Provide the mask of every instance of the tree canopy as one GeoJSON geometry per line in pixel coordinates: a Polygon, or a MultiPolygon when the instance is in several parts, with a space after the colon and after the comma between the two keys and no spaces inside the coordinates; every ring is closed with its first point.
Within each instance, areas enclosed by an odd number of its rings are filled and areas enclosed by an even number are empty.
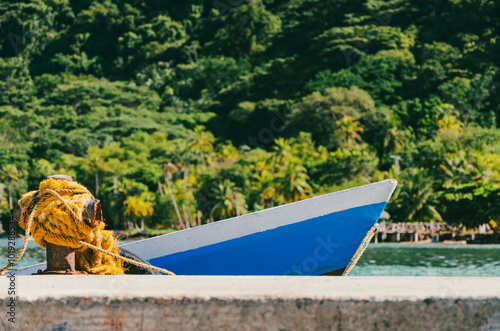
{"type": "Polygon", "coordinates": [[[6,216],[13,201],[48,175],[66,172],[93,191],[103,201],[104,215],[111,227],[171,225],[184,228],[386,178],[400,179],[400,186],[388,208],[395,221],[439,221],[474,226],[500,217],[493,202],[500,189],[500,107],[500,77],[499,2],[492,1],[366,0],[351,2],[342,0],[236,1],[30,0],[0,2],[0,160],[0,211],[6,216]]]}

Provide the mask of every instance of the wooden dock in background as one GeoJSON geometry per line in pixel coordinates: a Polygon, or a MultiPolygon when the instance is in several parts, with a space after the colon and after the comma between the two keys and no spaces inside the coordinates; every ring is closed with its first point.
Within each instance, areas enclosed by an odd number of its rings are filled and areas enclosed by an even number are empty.
{"type": "MultiPolygon", "coordinates": [[[[382,241],[386,240],[389,234],[396,234],[396,241],[399,242],[402,234],[413,234],[413,242],[418,242],[422,236],[426,235],[431,237],[433,242],[438,242],[440,235],[444,232],[451,232],[451,237],[454,238],[460,233],[464,233],[468,230],[464,227],[459,228],[455,226],[452,226],[444,222],[406,222],[390,223],[383,220],[379,222],[379,231],[378,235],[374,237],[374,242],[378,244],[379,236],[382,241]]],[[[475,234],[485,234],[491,232],[491,230],[488,224],[484,224],[474,229],[474,233],[470,233],[474,241],[475,234]]]]}

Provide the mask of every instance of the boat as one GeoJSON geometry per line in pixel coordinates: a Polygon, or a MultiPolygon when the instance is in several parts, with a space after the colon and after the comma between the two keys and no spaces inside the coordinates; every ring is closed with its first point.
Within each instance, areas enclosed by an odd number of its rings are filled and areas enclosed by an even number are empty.
{"type": "MultiPolygon", "coordinates": [[[[379,219],[397,184],[396,180],[390,179],[379,182],[319,196],[200,226],[126,244],[120,247],[157,267],[164,268],[180,275],[340,275],[349,264],[366,235],[379,219]]],[[[16,270],[18,274],[32,274],[45,269],[44,263],[16,270]]]]}

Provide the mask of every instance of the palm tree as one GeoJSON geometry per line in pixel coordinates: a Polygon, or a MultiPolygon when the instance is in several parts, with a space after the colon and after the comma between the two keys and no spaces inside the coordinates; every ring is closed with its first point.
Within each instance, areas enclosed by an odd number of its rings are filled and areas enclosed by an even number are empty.
{"type": "Polygon", "coordinates": [[[258,194],[259,198],[259,203],[263,205],[268,208],[273,207],[276,195],[276,184],[274,175],[268,170],[264,170],[257,173],[252,176],[255,181],[254,185],[252,187],[252,191],[258,194]]]}
{"type": "Polygon", "coordinates": [[[199,152],[202,163],[204,168],[206,168],[206,158],[204,153],[213,149],[213,144],[215,141],[213,134],[208,131],[205,131],[205,126],[199,125],[194,128],[190,140],[190,146],[199,152]]]}
{"type": "Polygon", "coordinates": [[[170,180],[172,179],[172,173],[177,171],[178,169],[179,168],[170,162],[165,164],[164,165],[164,174],[165,181],[167,185],[168,191],[171,199],[179,221],[179,223],[182,229],[187,229],[187,226],[184,222],[180,213],[176,200],[172,191],[171,184],[170,180]]]}
{"type": "Polygon", "coordinates": [[[477,174],[473,178],[473,180],[479,180],[487,183],[498,182],[500,179],[500,158],[498,154],[494,153],[482,153],[478,151],[473,151],[469,162],[475,170],[477,174]]]}
{"type": "MultiPolygon", "coordinates": [[[[7,165],[2,166],[1,172],[1,176],[2,182],[7,184],[8,190],[8,196],[9,208],[11,209],[13,208],[12,193],[12,186],[11,186],[13,182],[19,180],[24,174],[22,171],[18,170],[16,166],[11,164],[7,164],[7,165]]],[[[3,192],[3,188],[2,186],[2,190],[3,192]]]]}
{"type": "Polygon", "coordinates": [[[220,157],[222,160],[222,162],[231,162],[239,160],[241,156],[238,150],[232,143],[228,143],[223,145],[221,150],[220,157]]]}
{"type": "Polygon", "coordinates": [[[297,156],[298,151],[290,144],[289,140],[279,137],[281,138],[275,139],[275,143],[274,150],[275,154],[274,159],[274,163],[278,165],[284,165],[292,161],[297,161],[297,156]]]}
{"type": "Polygon", "coordinates": [[[392,114],[389,118],[389,124],[390,126],[387,131],[385,137],[383,141],[383,146],[387,153],[399,153],[404,147],[408,145],[411,140],[410,135],[411,137],[410,131],[401,129],[401,125],[398,119],[392,114]]]}
{"type": "Polygon", "coordinates": [[[144,217],[148,217],[154,213],[153,203],[149,201],[145,201],[142,197],[136,196],[129,196],[124,203],[125,208],[124,213],[125,216],[131,216],[133,220],[135,226],[138,232],[143,232],[145,228],[144,221],[144,217]],[[136,218],[141,217],[141,225],[140,229],[137,225],[136,218]]]}
{"type": "Polygon", "coordinates": [[[217,185],[214,191],[216,203],[211,210],[211,216],[214,216],[220,219],[224,219],[230,217],[239,216],[246,213],[248,207],[246,203],[245,196],[239,192],[239,188],[236,187],[235,184],[228,179],[225,179],[217,185]]]}
{"type": "Polygon", "coordinates": [[[462,131],[463,123],[454,116],[452,115],[444,115],[443,118],[437,121],[438,126],[440,131],[445,130],[447,130],[462,131]]]}
{"type": "Polygon", "coordinates": [[[342,119],[335,121],[336,127],[337,127],[335,131],[335,138],[339,144],[339,146],[343,146],[350,147],[357,143],[355,141],[361,141],[361,137],[359,133],[361,133],[365,130],[360,126],[360,121],[355,121],[353,117],[348,115],[344,115],[342,119]]]}
{"type": "Polygon", "coordinates": [[[275,173],[276,165],[273,164],[276,160],[275,157],[273,162],[269,163],[270,159],[264,159],[249,165],[249,167],[252,173],[252,182],[250,190],[251,194],[250,193],[251,200],[259,203],[258,209],[262,208],[262,206],[269,207],[274,206],[276,199],[276,190],[275,173]]]}
{"type": "Polygon", "coordinates": [[[184,176],[173,183],[173,187],[172,191],[177,201],[180,201],[184,217],[184,221],[187,227],[195,226],[197,225],[196,218],[197,218],[196,209],[195,192],[194,192],[197,182],[195,174],[189,174],[189,169],[184,167],[183,172],[184,176]]]}
{"type": "Polygon", "coordinates": [[[439,166],[444,172],[447,177],[445,184],[450,185],[456,183],[468,183],[478,181],[482,181],[488,183],[492,183],[500,181],[500,157],[494,153],[483,153],[478,151],[466,152],[462,150],[454,154],[448,154],[444,163],[439,166]]]}
{"type": "Polygon", "coordinates": [[[99,178],[100,170],[101,172],[103,168],[104,170],[104,161],[100,158],[97,156],[90,156],[90,152],[89,154],[89,158],[87,160],[87,167],[90,168],[91,172],[94,172],[95,176],[95,197],[99,197],[100,182],[99,178]]]}
{"type": "Polygon", "coordinates": [[[402,212],[402,217],[410,221],[420,221],[433,220],[442,221],[442,218],[440,214],[436,209],[434,205],[438,203],[436,199],[435,200],[436,193],[433,188],[433,182],[423,168],[411,168],[403,177],[400,192],[397,194],[396,203],[402,212]]]}
{"type": "Polygon", "coordinates": [[[309,178],[306,168],[299,163],[291,162],[278,171],[276,178],[278,198],[282,203],[295,202],[307,198],[312,192],[312,187],[306,182],[309,178]]]}

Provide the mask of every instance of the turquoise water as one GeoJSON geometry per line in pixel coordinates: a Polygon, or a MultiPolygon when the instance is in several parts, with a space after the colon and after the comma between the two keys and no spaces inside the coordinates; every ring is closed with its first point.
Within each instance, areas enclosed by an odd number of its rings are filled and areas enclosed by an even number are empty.
{"type": "Polygon", "coordinates": [[[500,276],[500,245],[446,245],[437,243],[424,245],[416,244],[371,244],[367,249],[350,275],[355,276],[469,276],[476,276],[487,277],[500,276]]]}
{"type": "MultiPolygon", "coordinates": [[[[500,245],[455,245],[433,244],[422,245],[410,244],[371,244],[367,249],[350,275],[355,276],[481,276],[486,277],[500,276],[500,245]]],[[[28,245],[28,249],[16,268],[27,266],[45,261],[45,250],[37,245],[31,240],[28,245]]],[[[6,264],[8,254],[7,239],[0,238],[0,267],[6,264]]],[[[16,242],[16,248],[20,248],[23,242],[19,238],[16,242]]]]}
{"type": "MultiPolygon", "coordinates": [[[[15,269],[31,265],[42,262],[45,262],[45,249],[39,246],[32,240],[30,240],[25,253],[21,259],[14,267],[15,269]]],[[[5,238],[0,238],[0,268],[8,264],[8,258],[9,254],[8,245],[8,240],[5,238]]],[[[23,244],[23,239],[17,238],[15,243],[16,253],[20,250],[23,244]]]]}

